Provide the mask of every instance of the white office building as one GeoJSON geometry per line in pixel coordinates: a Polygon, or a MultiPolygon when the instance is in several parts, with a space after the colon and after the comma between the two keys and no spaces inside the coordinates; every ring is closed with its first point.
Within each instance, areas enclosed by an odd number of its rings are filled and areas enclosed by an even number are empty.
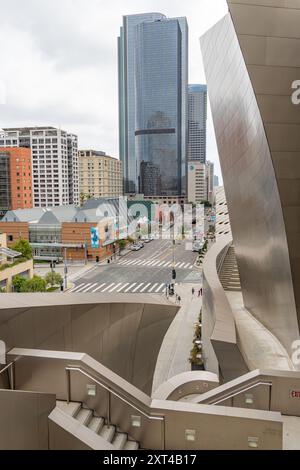
{"type": "Polygon", "coordinates": [[[73,204],[78,205],[79,201],[78,153],[78,140],[76,135],[70,134],[60,129],[52,127],[28,127],[24,128],[6,128],[0,131],[0,147],[24,147],[31,148],[32,152],[32,173],[33,207],[57,206],[73,204]]]}

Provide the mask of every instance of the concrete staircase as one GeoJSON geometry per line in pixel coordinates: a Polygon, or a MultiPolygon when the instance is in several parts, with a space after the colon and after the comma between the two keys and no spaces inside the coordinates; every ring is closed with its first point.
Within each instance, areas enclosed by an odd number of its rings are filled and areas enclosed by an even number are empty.
{"type": "Polygon", "coordinates": [[[231,246],[228,251],[222,266],[221,271],[219,275],[221,283],[225,291],[241,291],[240,278],[236,258],[235,253],[234,246],[231,246]]]}
{"type": "Polygon", "coordinates": [[[82,403],[76,402],[57,401],[56,404],[57,408],[77,421],[81,425],[87,427],[92,432],[97,436],[99,436],[99,441],[103,439],[112,445],[115,450],[136,450],[140,447],[137,442],[130,439],[127,434],[121,431],[113,425],[109,426],[105,424],[105,419],[101,417],[95,416],[93,411],[82,406],[82,403]]]}

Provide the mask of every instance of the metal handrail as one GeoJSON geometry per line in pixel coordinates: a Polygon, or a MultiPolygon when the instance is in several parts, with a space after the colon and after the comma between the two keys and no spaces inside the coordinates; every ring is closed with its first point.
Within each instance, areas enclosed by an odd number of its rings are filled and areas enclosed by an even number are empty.
{"type": "Polygon", "coordinates": [[[2,369],[0,371],[0,375],[4,372],[8,370],[11,370],[10,377],[10,384],[11,390],[14,390],[14,362],[11,362],[2,369]]]}
{"type": "Polygon", "coordinates": [[[258,386],[262,385],[272,387],[272,382],[260,381],[244,387],[235,392],[225,396],[224,398],[224,396],[216,401],[211,401],[207,404],[214,405],[216,405],[228,399],[232,399],[233,398],[241,393],[246,392],[258,386]]]}
{"type": "Polygon", "coordinates": [[[118,398],[126,404],[148,419],[150,420],[163,421],[163,428],[162,443],[163,451],[165,448],[165,416],[153,416],[149,415],[142,410],[131,402],[113,390],[108,386],[104,384],[94,377],[79,367],[71,366],[67,366],[65,369],[67,376],[67,403],[70,403],[71,393],[70,372],[72,371],[79,372],[90,379],[103,388],[108,392],[108,400],[107,421],[108,427],[110,424],[111,409],[111,405],[110,394],[111,394],[118,398]]]}

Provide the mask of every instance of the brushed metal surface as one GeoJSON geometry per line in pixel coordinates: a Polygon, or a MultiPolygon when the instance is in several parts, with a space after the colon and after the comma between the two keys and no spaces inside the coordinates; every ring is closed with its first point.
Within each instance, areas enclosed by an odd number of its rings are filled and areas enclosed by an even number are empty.
{"type": "Polygon", "coordinates": [[[292,342],[299,337],[300,269],[299,235],[300,231],[300,170],[299,166],[300,134],[299,107],[298,113],[291,101],[291,80],[300,79],[300,4],[298,0],[286,2],[275,0],[228,1],[230,13],[201,38],[201,43],[215,128],[239,271],[245,307],[276,335],[290,354],[292,342]]]}

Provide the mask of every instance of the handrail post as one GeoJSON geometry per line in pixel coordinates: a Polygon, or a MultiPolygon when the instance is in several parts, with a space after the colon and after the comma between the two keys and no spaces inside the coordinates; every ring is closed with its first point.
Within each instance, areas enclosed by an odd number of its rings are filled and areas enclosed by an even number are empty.
{"type": "Polygon", "coordinates": [[[165,417],[164,415],[162,422],[163,431],[162,434],[162,450],[165,450],[166,446],[165,437],[165,417]]]}
{"type": "Polygon", "coordinates": [[[15,363],[13,362],[11,363],[10,378],[10,382],[11,390],[15,390],[15,363]]]}
{"type": "Polygon", "coordinates": [[[66,369],[66,376],[67,392],[67,402],[69,405],[71,397],[71,395],[70,397],[71,393],[71,381],[70,372],[72,372],[68,369],[66,369]]]}
{"type": "Polygon", "coordinates": [[[110,427],[111,421],[111,392],[109,388],[108,392],[108,396],[107,411],[107,423],[108,427],[110,427]]]}

